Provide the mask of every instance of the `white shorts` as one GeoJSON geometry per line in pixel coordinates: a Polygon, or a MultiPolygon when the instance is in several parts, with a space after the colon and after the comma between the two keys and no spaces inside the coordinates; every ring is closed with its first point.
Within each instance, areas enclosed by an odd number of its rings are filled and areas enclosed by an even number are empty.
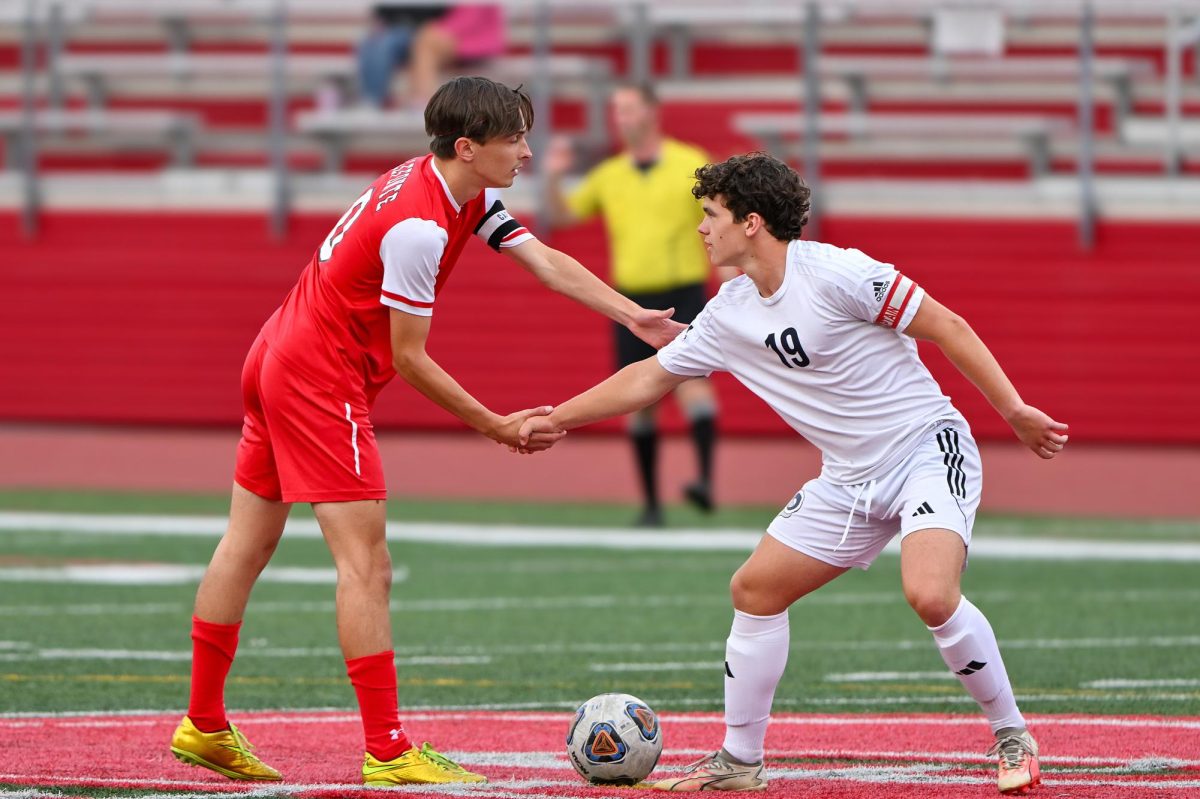
{"type": "Polygon", "coordinates": [[[934,528],[956,531],[969,548],[974,519],[980,501],[982,472],[978,448],[966,427],[948,421],[930,430],[918,448],[883,476],[858,486],[837,485],[821,477],[808,481],[766,529],[769,534],[787,546],[831,565],[867,569],[897,532],[903,537],[915,531],[934,528]]]}

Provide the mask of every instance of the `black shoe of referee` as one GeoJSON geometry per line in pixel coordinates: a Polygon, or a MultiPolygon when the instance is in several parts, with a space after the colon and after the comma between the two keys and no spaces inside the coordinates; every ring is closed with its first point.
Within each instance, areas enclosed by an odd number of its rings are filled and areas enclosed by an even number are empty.
{"type": "Polygon", "coordinates": [[[712,498],[711,485],[706,481],[698,480],[684,485],[684,495],[688,502],[704,513],[710,513],[716,508],[712,498]]]}
{"type": "Polygon", "coordinates": [[[660,528],[665,526],[665,521],[661,509],[657,506],[646,506],[634,522],[634,526],[640,528],[660,528]]]}

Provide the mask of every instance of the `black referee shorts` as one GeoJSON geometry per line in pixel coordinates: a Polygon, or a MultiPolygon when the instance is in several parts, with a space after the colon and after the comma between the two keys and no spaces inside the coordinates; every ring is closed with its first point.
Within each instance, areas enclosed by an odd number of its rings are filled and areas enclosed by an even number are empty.
{"type": "MultiPolygon", "coordinates": [[[[675,308],[673,319],[684,324],[690,324],[708,302],[704,284],[692,284],[660,292],[644,293],[624,293],[633,301],[645,308],[659,310],[670,308],[675,308]]],[[[653,356],[656,350],[631,333],[624,325],[614,324],[614,338],[617,369],[653,356]]]]}

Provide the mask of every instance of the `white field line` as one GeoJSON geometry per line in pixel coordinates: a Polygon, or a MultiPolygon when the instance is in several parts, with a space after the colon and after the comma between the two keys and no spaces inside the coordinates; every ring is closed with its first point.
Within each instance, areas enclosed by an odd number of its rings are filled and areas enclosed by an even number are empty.
{"type": "MultiPolygon", "coordinates": [[[[0,662],[39,661],[49,660],[189,662],[192,658],[192,651],[182,650],[167,651],[161,650],[99,649],[95,648],[67,649],[40,649],[30,645],[25,651],[0,653],[0,662]]],[[[342,656],[341,650],[333,647],[320,648],[271,648],[261,649],[247,648],[238,652],[239,658],[329,658],[342,656]]],[[[395,657],[396,666],[435,665],[484,665],[492,663],[492,658],[486,655],[452,656],[421,655],[408,657],[395,657]]]]}
{"type": "MultiPolygon", "coordinates": [[[[901,751],[862,751],[855,749],[804,749],[787,751],[772,749],[767,761],[799,758],[882,759],[922,762],[944,768],[959,764],[992,765],[996,760],[982,751],[933,752],[913,750],[901,751]]],[[[1186,760],[1162,757],[1122,758],[1079,757],[1059,755],[1041,757],[1040,762],[1068,766],[1088,766],[1091,773],[1138,774],[1152,774],[1200,765],[1200,760],[1186,760]]],[[[572,771],[566,752],[529,751],[525,752],[487,752],[452,750],[445,753],[452,758],[474,766],[505,767],[572,771]]],[[[694,761],[697,756],[712,754],[710,749],[671,749],[663,750],[663,756],[684,763],[694,761]]],[[[678,770],[678,766],[665,766],[665,770],[678,770]]],[[[921,765],[911,765],[904,768],[919,768],[921,765]]]]}
{"type": "MultiPolygon", "coordinates": [[[[896,705],[939,705],[952,704],[974,707],[975,701],[971,696],[952,694],[936,696],[923,695],[888,695],[876,696],[792,698],[786,697],[775,697],[774,707],[803,708],[870,707],[896,705]]],[[[1061,693],[1017,693],[1016,698],[1019,702],[1030,704],[1045,702],[1091,703],[1124,700],[1132,701],[1195,702],[1200,700],[1200,692],[1182,693],[1121,693],[1097,691],[1093,694],[1061,693]]],[[[671,704],[677,706],[706,706],[720,703],[720,696],[712,698],[681,698],[672,700],[671,704]]],[[[565,706],[570,703],[561,703],[554,706],[565,706]]],[[[773,716],[772,724],[777,723],[773,716]]]]}
{"type": "MultiPolygon", "coordinates": [[[[498,596],[456,599],[428,599],[392,600],[389,605],[393,611],[432,612],[466,612],[528,610],[590,609],[630,606],[645,607],[693,607],[699,604],[727,605],[729,599],[723,593],[703,596],[673,594],[660,596],[576,595],[541,597],[498,596]]],[[[182,603],[149,603],[145,605],[113,603],[109,604],[55,606],[51,605],[34,606],[15,604],[0,606],[0,616],[85,615],[146,615],[157,613],[177,613],[187,606],[182,603]]],[[[275,601],[257,602],[252,605],[255,613],[286,613],[290,615],[301,613],[334,613],[334,601],[317,601],[275,601]]],[[[891,593],[889,601],[896,601],[896,593],[891,593]]]]}
{"type": "MultiPolygon", "coordinates": [[[[797,769],[770,769],[770,776],[776,780],[862,782],[878,784],[955,784],[960,785],[991,784],[995,779],[990,775],[947,774],[957,765],[942,763],[920,763],[892,766],[876,766],[797,769]]],[[[495,752],[447,752],[451,756],[473,766],[513,766],[560,771],[570,770],[561,755],[542,752],[517,753],[495,752]]],[[[578,780],[534,778],[505,780],[481,786],[440,786],[434,793],[467,796],[510,797],[527,796],[513,791],[561,787],[582,787],[578,780]]],[[[1086,773],[1067,778],[1051,777],[1043,780],[1048,786],[1075,787],[1118,786],[1163,789],[1190,789],[1200,787],[1200,780],[1176,779],[1134,781],[1097,778],[1086,773]]],[[[304,791],[331,790],[357,793],[366,789],[360,784],[279,784],[259,787],[238,795],[249,796],[283,796],[304,791]]],[[[196,784],[164,779],[65,778],[59,784],[96,784],[148,788],[165,785],[184,787],[200,787],[196,784]]],[[[0,774],[0,780],[18,780],[28,775],[0,774]]],[[[668,772],[678,772],[681,767],[663,769],[668,772]]],[[[1149,777],[1153,772],[1143,772],[1132,772],[1149,777]]],[[[692,754],[689,750],[666,754],[692,754]]],[[[1160,767],[1171,768],[1165,760],[1160,767]]],[[[1138,760],[1127,764],[1135,768],[1138,760]]]]}
{"type": "MultiPolygon", "coordinates": [[[[206,565],[195,565],[148,563],[114,563],[110,564],[72,564],[57,566],[0,567],[0,582],[112,585],[182,585],[199,583],[206,569],[206,565]]],[[[269,565],[258,578],[260,582],[287,584],[306,584],[335,585],[337,580],[336,570],[331,568],[286,567],[269,565]]],[[[393,568],[393,583],[399,583],[408,580],[409,570],[405,567],[393,568]]]]}
{"type": "Polygon", "coordinates": [[[954,674],[947,670],[941,671],[914,671],[910,672],[890,671],[833,673],[824,675],[823,680],[827,682],[885,682],[902,681],[953,680],[957,679],[954,674]]]}
{"type": "Polygon", "coordinates": [[[1175,687],[1200,687],[1200,679],[1102,679],[1079,684],[1084,688],[1097,688],[1101,689],[1120,688],[1152,688],[1175,687]]]}
{"type": "MultiPolygon", "coordinates": [[[[774,704],[793,707],[839,707],[926,704],[932,705],[953,704],[974,705],[975,701],[972,697],[951,694],[943,696],[918,695],[910,696],[901,695],[809,698],[777,698],[774,704]]],[[[1200,692],[1182,693],[1130,693],[1098,692],[1094,694],[1054,693],[1030,693],[1016,692],[1016,700],[1028,704],[1047,702],[1067,702],[1078,703],[1105,702],[1121,700],[1134,701],[1195,702],[1200,699],[1200,692]]]]}
{"type": "MultiPolygon", "coordinates": [[[[573,547],[631,550],[702,551],[751,551],[763,532],[731,529],[684,529],[668,532],[633,531],[621,528],[534,527],[530,526],[391,522],[389,537],[395,541],[502,546],[573,547]]],[[[972,557],[1030,560],[1091,560],[1200,562],[1200,544],[1185,542],[1142,542],[987,536],[972,542],[972,557]]],[[[193,516],[19,512],[0,512],[0,530],[65,532],[85,534],[192,536],[218,536],[224,534],[227,519],[219,516],[193,516]]],[[[289,520],[286,533],[297,538],[320,538],[320,531],[315,519],[289,520]]],[[[893,540],[887,551],[898,552],[898,541],[893,540]]]]}
{"type": "MultiPolygon", "coordinates": [[[[0,712],[0,728],[74,724],[81,726],[112,727],[174,723],[185,711],[181,708],[168,711],[156,709],[58,711],[54,712],[0,712]]],[[[508,723],[566,724],[570,718],[569,712],[508,712],[509,707],[517,711],[535,704],[541,709],[545,703],[515,703],[493,712],[499,705],[481,705],[450,707],[405,707],[405,720],[413,722],[443,722],[450,721],[508,723]]],[[[827,727],[863,726],[870,728],[886,725],[946,727],[980,726],[977,715],[878,715],[854,713],[841,715],[776,715],[771,718],[772,726],[827,727]]],[[[1177,729],[1200,730],[1200,718],[1133,718],[1122,716],[1071,716],[1027,714],[1026,718],[1035,727],[1096,727],[1131,729],[1177,729]]],[[[336,708],[308,708],[304,709],[245,712],[241,715],[242,726],[252,729],[255,724],[360,723],[359,715],[336,708]]],[[[669,725],[698,724],[724,726],[724,714],[714,713],[662,713],[659,719],[669,725]]],[[[573,711],[579,704],[577,700],[561,704],[573,711]]]]}
{"type": "MultiPolygon", "coordinates": [[[[212,799],[219,796],[252,797],[284,797],[312,792],[331,792],[376,795],[382,789],[357,783],[323,783],[311,784],[277,783],[256,786],[248,790],[224,790],[210,783],[155,779],[129,779],[90,777],[77,778],[56,776],[56,784],[86,786],[103,785],[118,788],[153,789],[163,785],[202,790],[198,792],[178,792],[156,793],[156,797],[167,799],[212,799]]],[[[489,799],[530,799],[531,794],[522,791],[546,787],[585,787],[580,780],[569,781],[539,779],[498,781],[480,785],[421,785],[418,794],[404,788],[391,789],[396,796],[434,795],[479,797],[489,799]]],[[[27,778],[28,775],[0,774],[0,781],[27,778]]],[[[39,791],[36,796],[67,797],[71,794],[39,791]]]]}
{"type": "MultiPolygon", "coordinates": [[[[424,611],[453,610],[476,611],[484,604],[491,608],[504,609],[520,606],[535,609],[552,609],[568,602],[583,602],[585,607],[608,607],[621,602],[637,604],[650,600],[664,605],[727,604],[728,600],[723,592],[709,595],[682,597],[614,597],[514,598],[455,600],[450,605],[441,600],[392,601],[392,608],[424,611]]],[[[54,605],[0,604],[0,617],[8,616],[113,615],[119,616],[176,615],[190,611],[190,605],[179,602],[152,602],[148,603],[97,603],[54,605]]],[[[1200,600],[1200,589],[1114,589],[1073,592],[1070,597],[1079,601],[1124,603],[1161,602],[1179,605],[1200,600]]],[[[847,592],[834,590],[815,593],[802,599],[804,606],[820,605],[824,606],[899,605],[903,600],[900,591],[847,592]]],[[[333,601],[256,601],[253,606],[256,613],[333,613],[335,607],[333,601]]],[[[993,602],[1018,601],[1029,598],[1030,593],[1004,590],[972,591],[971,599],[993,602]]],[[[660,650],[660,645],[632,642],[622,646],[633,651],[644,649],[660,650]]],[[[927,638],[909,643],[912,648],[927,646],[927,638]]],[[[856,648],[871,648],[872,642],[864,642],[856,648]]],[[[723,650],[723,646],[705,644],[704,647],[723,650]]],[[[608,651],[607,644],[596,651],[608,651]]],[[[683,644],[689,651],[693,645],[683,644]]]]}
{"type": "MultiPolygon", "coordinates": [[[[590,645],[550,644],[534,646],[456,647],[441,648],[428,647],[397,648],[396,665],[485,665],[502,656],[559,653],[604,653],[636,649],[636,644],[611,643],[590,645]]],[[[131,660],[181,662],[191,660],[191,650],[80,649],[40,649],[27,641],[0,641],[0,663],[36,660],[131,660]]],[[[1126,648],[1190,648],[1200,646],[1200,636],[1156,637],[1145,638],[1001,640],[1005,649],[1060,650],[1126,648]]],[[[721,670],[723,663],[717,659],[696,661],[596,662],[588,665],[587,670],[598,673],[641,673],[721,670]]],[[[868,641],[792,641],[792,649],[801,652],[815,648],[831,651],[841,650],[910,651],[933,646],[927,641],[868,641]]],[[[239,651],[239,657],[278,659],[325,658],[340,656],[340,650],[332,647],[262,647],[246,646],[239,651]]],[[[954,679],[948,672],[862,672],[826,675],[825,680],[832,682],[862,682],[895,680],[954,679]]],[[[1199,680],[1102,681],[1080,686],[1099,689],[1118,688],[1197,687],[1199,680]]],[[[720,642],[677,643],[670,647],[643,646],[641,652],[669,651],[719,652],[720,642]]],[[[1163,695],[1180,699],[1189,695],[1163,695]]],[[[531,703],[538,707],[557,703],[531,703]]]]}
{"type": "Polygon", "coordinates": [[[723,670],[723,661],[684,662],[683,661],[672,662],[618,663],[598,662],[587,665],[589,671],[602,673],[617,672],[649,672],[699,670],[706,671],[723,670]]]}

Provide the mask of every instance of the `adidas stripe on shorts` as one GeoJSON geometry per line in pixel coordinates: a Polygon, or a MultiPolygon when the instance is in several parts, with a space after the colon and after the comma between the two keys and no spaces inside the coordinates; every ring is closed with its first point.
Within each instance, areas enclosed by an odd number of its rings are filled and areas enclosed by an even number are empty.
{"type": "Polygon", "coordinates": [[[897,533],[902,537],[918,530],[934,528],[955,531],[968,547],[981,493],[982,472],[978,448],[965,426],[947,421],[930,430],[917,448],[889,472],[871,482],[853,486],[835,484],[820,477],[808,481],[767,528],[767,533],[790,547],[834,566],[867,568],[897,533]]]}

